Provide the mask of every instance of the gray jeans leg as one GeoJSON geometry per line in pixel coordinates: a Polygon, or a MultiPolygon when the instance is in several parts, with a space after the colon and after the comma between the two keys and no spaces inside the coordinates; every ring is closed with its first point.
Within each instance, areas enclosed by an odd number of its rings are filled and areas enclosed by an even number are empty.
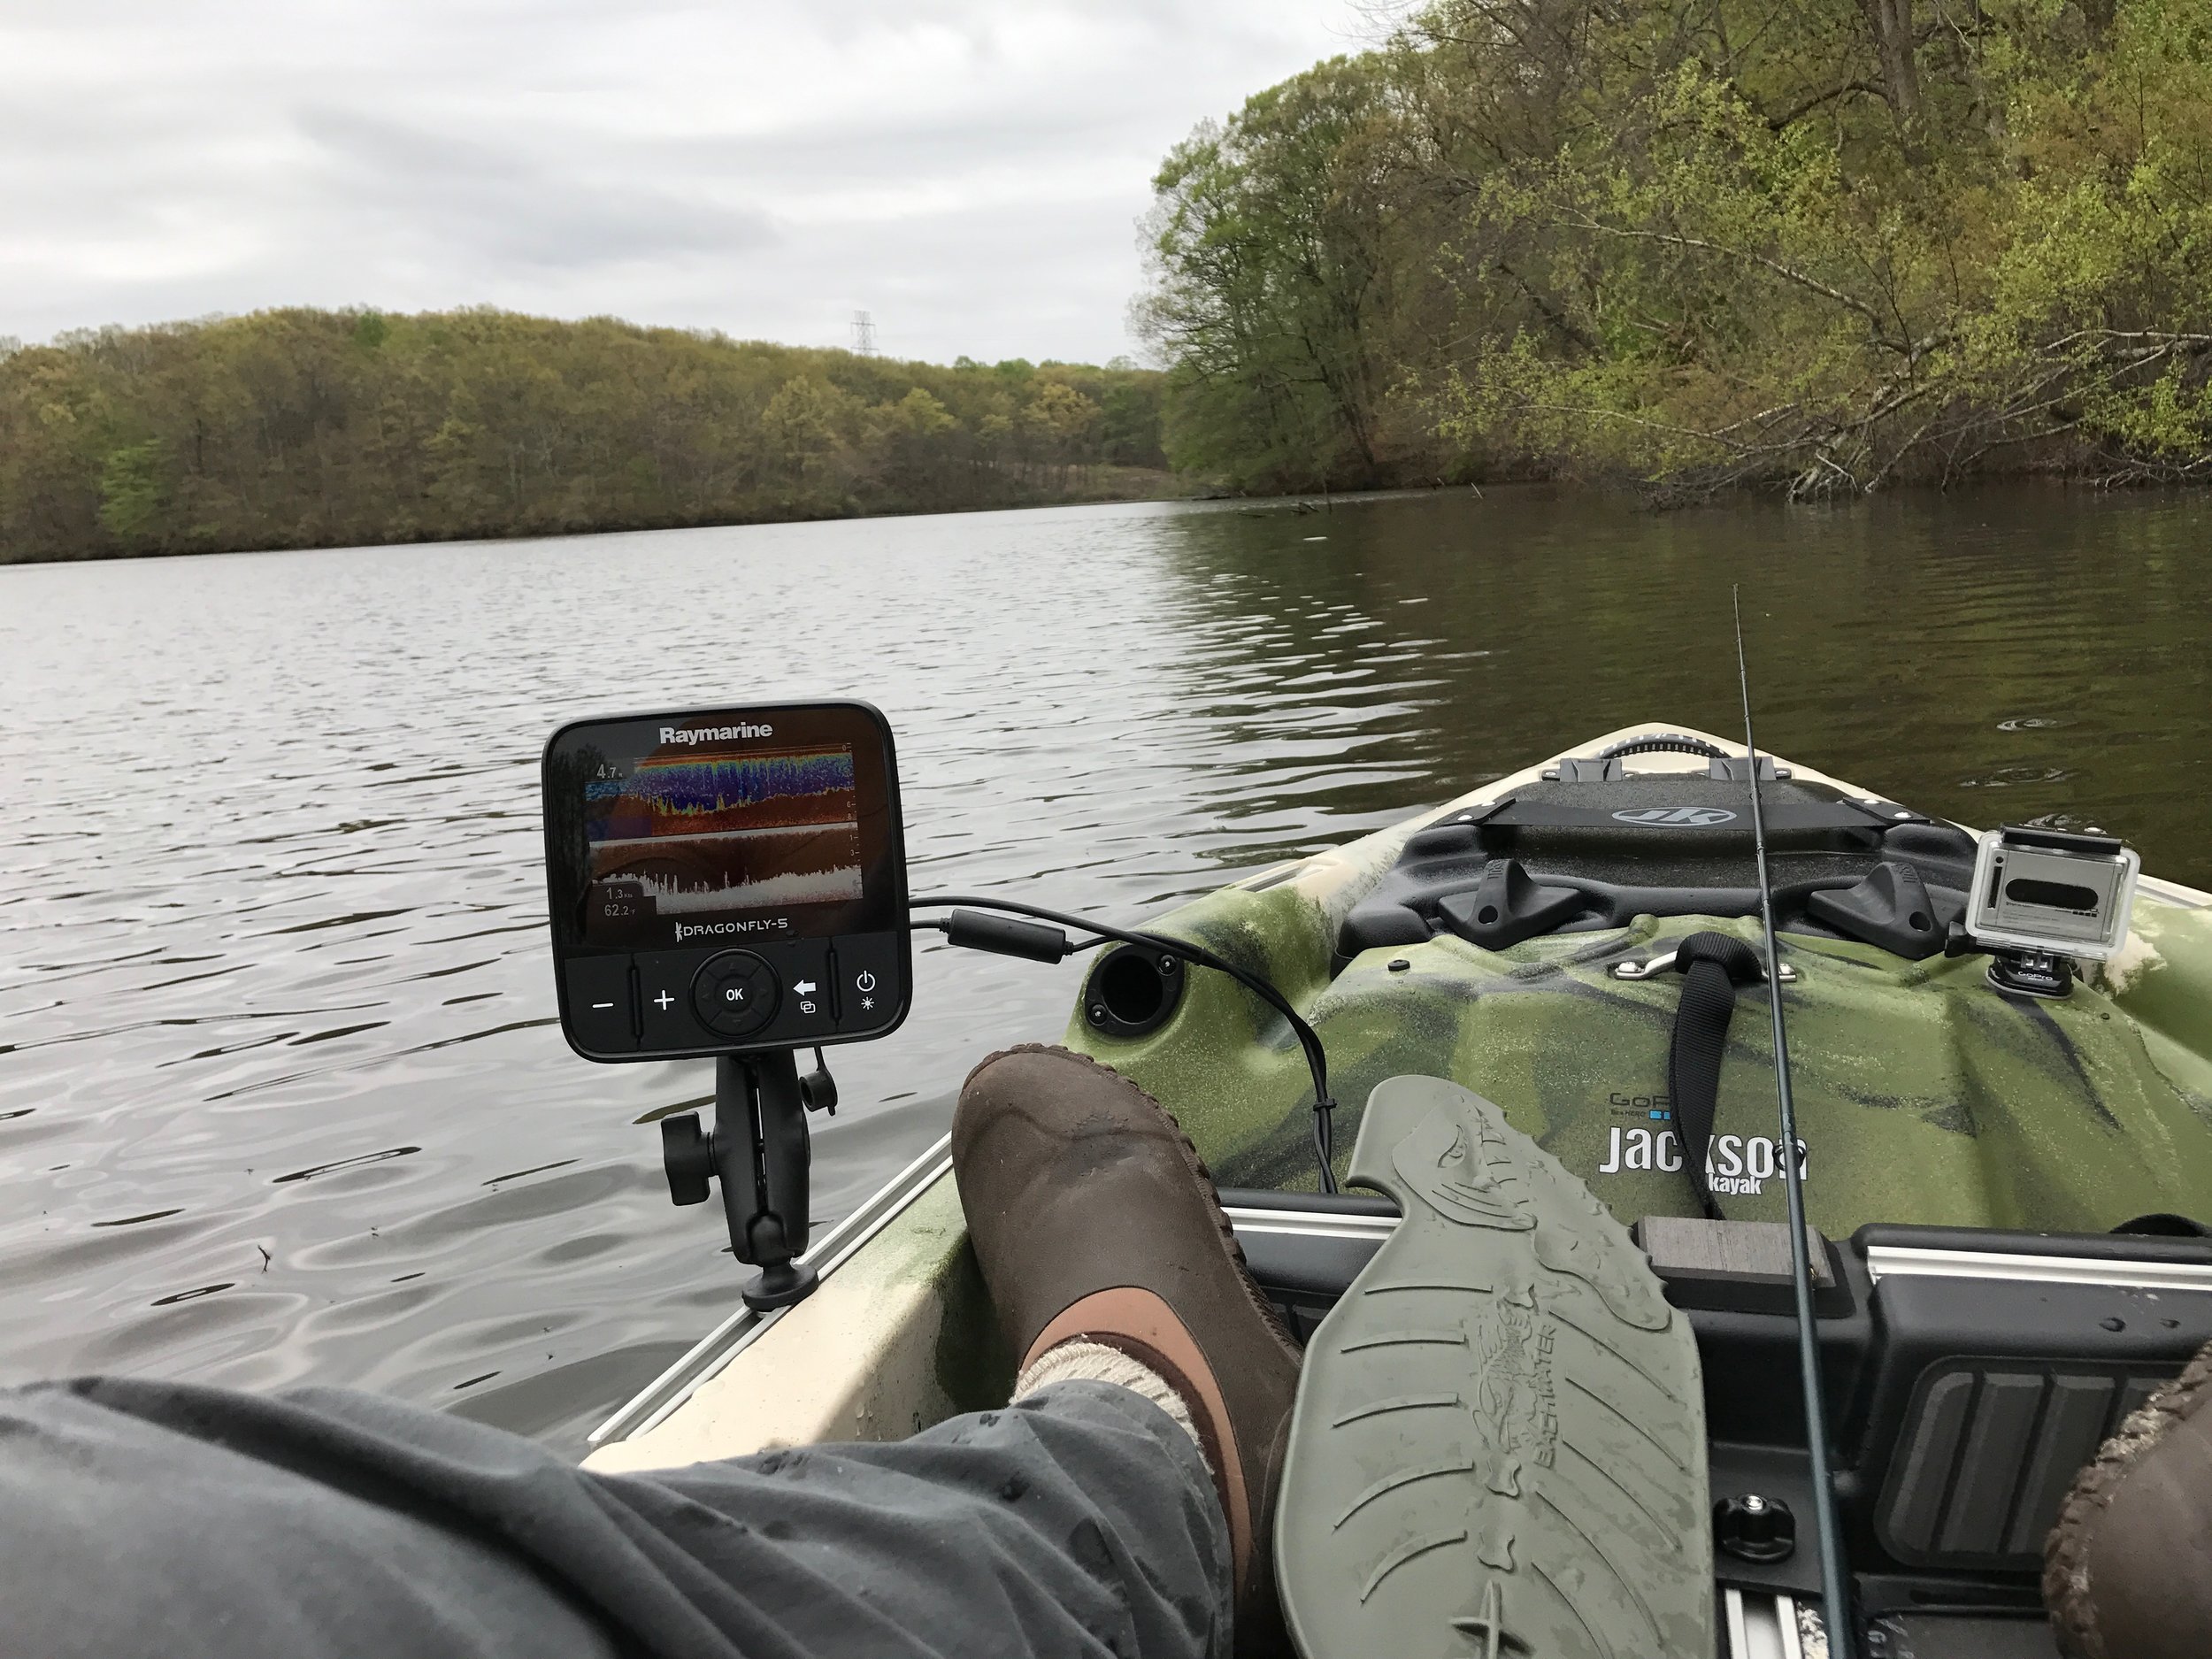
{"type": "Polygon", "coordinates": [[[578,1469],[520,1437],[371,1395],[315,1388],[269,1398],[185,1385],[96,1379],[0,1391],[0,1604],[10,1652],[196,1659],[498,1655],[580,1659],[637,1654],[696,1659],[989,1659],[996,1655],[1193,1659],[1228,1653],[1230,1572],[1227,1531],[1205,1466],[1189,1439],[1148,1401],[1103,1383],[1061,1383],[1003,1410],[957,1417],[899,1443],[806,1448],[649,1474],[601,1475],[578,1469]]]}

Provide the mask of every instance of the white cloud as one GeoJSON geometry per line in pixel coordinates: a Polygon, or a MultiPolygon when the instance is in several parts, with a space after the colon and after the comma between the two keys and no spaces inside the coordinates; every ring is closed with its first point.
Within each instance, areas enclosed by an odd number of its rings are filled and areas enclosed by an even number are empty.
{"type": "Polygon", "coordinates": [[[656,0],[344,0],[180,6],[148,0],[0,0],[0,333],[40,339],[65,328],[302,303],[420,309],[486,303],[564,316],[604,313],[803,343],[844,344],[855,308],[875,313],[881,349],[896,355],[1102,358],[1130,349],[1122,317],[1141,276],[1136,228],[1158,160],[1194,124],[1323,56],[1355,47],[1373,27],[1361,0],[1128,0],[1111,7],[1059,0],[822,0],[803,6],[656,0]]]}

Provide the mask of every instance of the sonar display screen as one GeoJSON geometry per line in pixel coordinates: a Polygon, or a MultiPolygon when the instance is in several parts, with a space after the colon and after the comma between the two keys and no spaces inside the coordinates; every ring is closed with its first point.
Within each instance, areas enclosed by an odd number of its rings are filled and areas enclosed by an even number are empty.
{"type": "Polygon", "coordinates": [[[627,767],[604,762],[584,784],[583,826],[588,849],[585,936],[593,944],[702,941],[753,932],[772,934],[793,925],[782,912],[810,906],[856,903],[863,898],[863,854],[854,752],[849,745],[823,745],[719,755],[657,750],[627,767]]]}

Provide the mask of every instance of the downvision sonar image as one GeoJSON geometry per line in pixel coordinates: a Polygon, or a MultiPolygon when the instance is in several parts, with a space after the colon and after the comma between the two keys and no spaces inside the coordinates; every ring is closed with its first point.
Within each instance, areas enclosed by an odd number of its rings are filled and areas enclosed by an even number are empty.
{"type": "Polygon", "coordinates": [[[857,900],[863,893],[854,759],[849,746],[727,756],[649,758],[622,777],[595,780],[586,787],[586,831],[590,848],[591,913],[608,923],[641,922],[679,915],[741,911],[857,900]]]}

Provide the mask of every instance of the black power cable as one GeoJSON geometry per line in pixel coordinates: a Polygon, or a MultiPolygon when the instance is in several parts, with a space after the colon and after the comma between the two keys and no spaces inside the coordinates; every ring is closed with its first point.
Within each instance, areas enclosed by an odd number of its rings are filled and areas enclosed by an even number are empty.
{"type": "MultiPolygon", "coordinates": [[[[1092,919],[1009,900],[966,895],[935,895],[910,900],[910,909],[958,907],[1002,911],[1092,933],[1097,936],[1078,946],[1061,936],[1057,956],[1018,947],[1008,953],[1050,960],[1110,941],[1146,947],[1225,974],[1247,987],[1284,1018],[1302,1046],[1313,1084],[1312,1138],[1321,1193],[1333,1195],[1339,1190],[1333,1172],[1333,1102],[1327,1087],[1325,1055],[1318,1035],[1280,992],[1266,979],[1193,943],[1162,934],[1118,929],[1092,919]]],[[[910,923],[914,929],[952,932],[949,921],[910,923]]],[[[985,949],[995,948],[986,941],[972,939],[955,941],[985,949]]]]}

